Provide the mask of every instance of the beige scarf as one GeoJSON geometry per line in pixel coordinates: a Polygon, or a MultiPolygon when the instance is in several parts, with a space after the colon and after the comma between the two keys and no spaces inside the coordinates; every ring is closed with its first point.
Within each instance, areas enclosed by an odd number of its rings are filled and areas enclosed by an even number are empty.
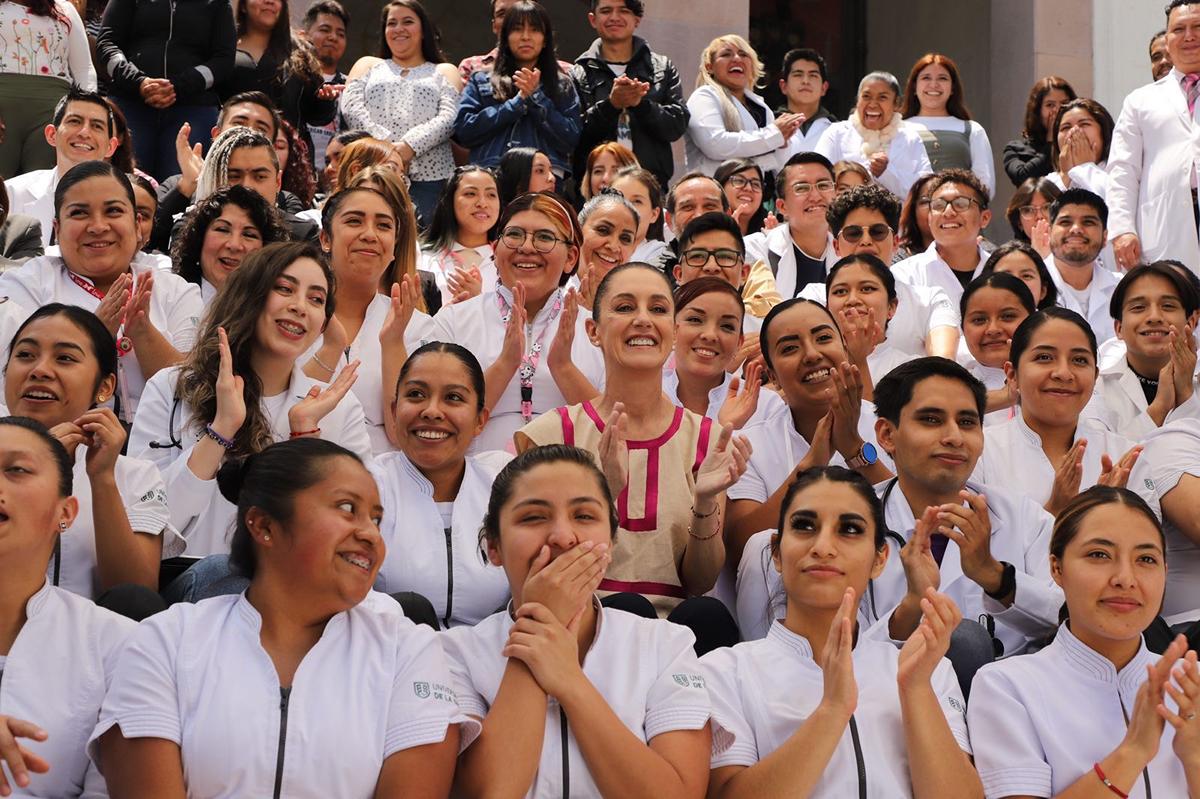
{"type": "Polygon", "coordinates": [[[861,150],[864,156],[869,157],[877,153],[887,153],[891,142],[899,132],[902,120],[900,113],[895,112],[891,120],[884,128],[877,130],[867,129],[862,123],[856,110],[850,114],[849,120],[855,131],[859,134],[863,141],[861,150]]]}

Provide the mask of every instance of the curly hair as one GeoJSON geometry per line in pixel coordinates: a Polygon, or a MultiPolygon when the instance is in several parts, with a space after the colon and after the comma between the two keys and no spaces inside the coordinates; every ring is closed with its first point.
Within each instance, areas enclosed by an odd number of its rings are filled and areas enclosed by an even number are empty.
{"type": "Polygon", "coordinates": [[[257,324],[276,281],[288,266],[303,258],[310,258],[320,265],[328,285],[325,313],[326,325],[333,314],[335,306],[335,280],[323,254],[308,242],[279,242],[250,253],[213,300],[204,317],[194,346],[180,365],[176,396],[192,409],[188,424],[198,434],[215,419],[217,408],[216,388],[220,361],[218,328],[224,328],[228,337],[234,374],[243,377],[246,418],[234,438],[230,456],[245,456],[261,451],[275,442],[271,424],[262,407],[262,384],[252,365],[252,356],[257,346],[256,333],[257,324]]]}
{"type": "Polygon", "coordinates": [[[209,228],[226,206],[232,204],[244,210],[261,235],[263,245],[288,241],[290,237],[289,231],[276,207],[269,203],[256,192],[241,185],[233,185],[219,189],[195,205],[187,215],[183,226],[173,243],[171,254],[175,272],[187,281],[197,285],[201,284],[202,274],[200,258],[205,236],[209,228]]]}
{"type": "Polygon", "coordinates": [[[282,177],[282,188],[296,195],[304,202],[306,207],[311,207],[316,191],[315,173],[308,145],[287,119],[281,119],[280,131],[286,137],[289,153],[282,177]]]}

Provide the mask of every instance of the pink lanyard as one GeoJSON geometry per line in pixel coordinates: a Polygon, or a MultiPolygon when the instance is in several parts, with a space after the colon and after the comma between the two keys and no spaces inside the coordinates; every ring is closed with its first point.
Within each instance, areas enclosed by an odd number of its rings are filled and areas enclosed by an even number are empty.
{"type": "MultiPolygon", "coordinates": [[[[102,292],[89,280],[68,269],[66,274],[76,285],[96,299],[103,300],[106,295],[102,292]]],[[[124,323],[117,330],[116,343],[118,356],[123,356],[133,350],[132,342],[128,337],[123,335],[124,323]]],[[[136,290],[136,274],[130,272],[134,279],[134,287],[136,290]]]]}
{"type": "MultiPolygon", "coordinates": [[[[531,344],[527,353],[522,355],[521,364],[517,375],[520,383],[521,403],[521,413],[526,422],[532,420],[533,410],[532,402],[533,392],[533,378],[539,363],[546,334],[563,308],[563,290],[557,289],[548,320],[539,335],[531,344]]],[[[496,296],[502,321],[506,326],[511,316],[511,306],[498,286],[496,296]]]]}

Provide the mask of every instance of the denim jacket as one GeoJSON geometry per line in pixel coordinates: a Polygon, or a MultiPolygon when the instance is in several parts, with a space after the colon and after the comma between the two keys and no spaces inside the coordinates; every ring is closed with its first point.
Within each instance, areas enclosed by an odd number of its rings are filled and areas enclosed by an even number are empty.
{"type": "Polygon", "coordinates": [[[494,95],[490,72],[476,72],[463,91],[455,124],[455,137],[460,144],[470,149],[470,162],[489,167],[497,166],[505,152],[516,147],[533,147],[547,154],[556,173],[571,175],[571,156],[580,136],[581,120],[579,101],[572,82],[564,76],[559,76],[560,93],[558,103],[553,102],[540,86],[527,101],[518,93],[502,103],[494,95]]]}

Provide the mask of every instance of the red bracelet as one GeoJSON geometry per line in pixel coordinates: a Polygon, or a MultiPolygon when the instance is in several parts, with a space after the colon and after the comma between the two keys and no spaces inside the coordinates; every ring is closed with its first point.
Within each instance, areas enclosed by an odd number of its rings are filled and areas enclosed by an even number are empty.
{"type": "Polygon", "coordinates": [[[293,431],[289,434],[291,439],[313,435],[318,435],[322,432],[320,428],[316,428],[306,431],[293,431]]]}
{"type": "Polygon", "coordinates": [[[1118,788],[1107,778],[1098,761],[1093,766],[1094,771],[1105,787],[1107,787],[1110,791],[1123,799],[1128,799],[1128,794],[1122,791],[1118,788]]]}

